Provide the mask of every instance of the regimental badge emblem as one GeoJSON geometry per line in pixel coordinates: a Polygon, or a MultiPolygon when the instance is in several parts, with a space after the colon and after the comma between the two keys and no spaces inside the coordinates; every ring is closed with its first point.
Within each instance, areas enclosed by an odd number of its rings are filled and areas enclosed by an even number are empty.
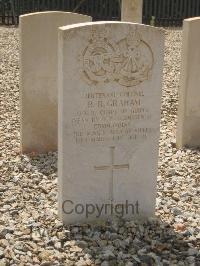
{"type": "Polygon", "coordinates": [[[154,63],[153,53],[150,47],[142,38],[137,29],[133,30],[130,28],[128,35],[123,39],[117,42],[112,41],[108,38],[109,34],[109,29],[105,27],[102,31],[97,31],[95,27],[92,30],[91,37],[87,46],[82,52],[80,58],[82,62],[82,66],[81,70],[86,80],[89,84],[93,84],[115,82],[123,86],[128,87],[136,86],[146,80],[148,80],[151,75],[154,63]]]}

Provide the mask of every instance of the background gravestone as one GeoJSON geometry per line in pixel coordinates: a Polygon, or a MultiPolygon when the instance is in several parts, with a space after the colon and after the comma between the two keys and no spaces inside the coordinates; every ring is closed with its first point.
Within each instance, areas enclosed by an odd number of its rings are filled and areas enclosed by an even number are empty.
{"type": "Polygon", "coordinates": [[[149,216],[154,214],[156,194],[156,184],[158,153],[161,97],[161,83],[163,59],[164,36],[160,29],[138,24],[117,22],[100,22],[98,23],[84,23],[66,27],[61,27],[59,31],[59,160],[59,207],[60,215],[64,223],[70,223],[99,218],[103,219],[120,211],[112,207],[121,204],[121,208],[130,208],[124,216],[128,217],[134,215],[149,216]],[[99,217],[97,211],[97,205],[100,209],[106,203],[110,209],[104,210],[99,217]],[[90,208],[91,216],[86,215],[86,208],[90,208]],[[133,205],[127,206],[127,202],[133,205]]]}
{"type": "Polygon", "coordinates": [[[121,20],[127,22],[142,23],[143,9],[143,0],[122,0],[122,5],[121,20]]]}
{"type": "Polygon", "coordinates": [[[20,70],[21,76],[20,80],[21,102],[21,146],[22,152],[29,153],[33,152],[40,153],[57,150],[57,75],[57,71],[58,27],[61,26],[81,22],[91,21],[91,17],[86,16],[79,14],[54,11],[56,12],[43,12],[24,15],[20,17],[20,30],[21,52],[21,57],[20,70]]]}
{"type": "Polygon", "coordinates": [[[181,80],[179,94],[178,115],[177,144],[178,147],[188,146],[191,147],[200,147],[200,84],[200,69],[199,71],[200,63],[200,51],[199,47],[200,43],[200,17],[196,18],[187,19],[184,21],[183,32],[182,60],[181,80]]]}

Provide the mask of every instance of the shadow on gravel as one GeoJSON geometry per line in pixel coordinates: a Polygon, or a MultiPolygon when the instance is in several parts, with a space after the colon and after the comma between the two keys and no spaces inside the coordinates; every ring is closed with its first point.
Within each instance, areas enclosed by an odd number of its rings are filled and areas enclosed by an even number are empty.
{"type": "Polygon", "coordinates": [[[49,176],[48,175],[50,174],[57,173],[57,152],[50,152],[46,154],[42,154],[36,155],[32,153],[27,155],[30,161],[30,163],[32,166],[37,168],[38,172],[43,173],[41,174],[49,176]]]}
{"type": "Polygon", "coordinates": [[[63,240],[62,246],[65,251],[70,245],[68,241],[75,241],[71,249],[77,252],[83,250],[85,257],[91,260],[96,265],[131,265],[190,265],[200,265],[200,254],[198,254],[198,250],[192,246],[196,239],[192,239],[190,232],[186,228],[179,233],[174,231],[174,228],[158,219],[150,219],[147,221],[142,223],[132,221],[126,222],[121,220],[119,223],[108,223],[103,226],[87,225],[72,226],[66,227],[68,233],[65,240],[63,240]]]}

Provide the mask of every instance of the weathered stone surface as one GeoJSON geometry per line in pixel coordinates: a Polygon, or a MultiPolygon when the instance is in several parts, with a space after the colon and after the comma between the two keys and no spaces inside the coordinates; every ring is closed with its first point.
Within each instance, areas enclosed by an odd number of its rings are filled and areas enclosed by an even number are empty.
{"type": "Polygon", "coordinates": [[[122,0],[122,11],[121,16],[122,21],[128,22],[141,23],[142,23],[143,7],[143,0],[122,0]]]}
{"type": "Polygon", "coordinates": [[[180,86],[179,93],[178,121],[177,138],[177,146],[180,147],[186,146],[193,147],[200,147],[200,89],[199,91],[200,78],[199,68],[200,62],[200,52],[199,48],[200,38],[200,17],[184,20],[183,33],[182,60],[182,65],[180,86]]]}
{"type": "Polygon", "coordinates": [[[86,23],[60,28],[59,37],[60,42],[59,47],[59,190],[60,214],[65,223],[78,222],[78,221],[109,217],[113,211],[113,215],[130,216],[135,215],[146,216],[154,214],[156,191],[156,183],[160,114],[161,83],[163,54],[163,35],[161,30],[149,26],[118,22],[112,23],[99,22],[101,23],[86,23]],[[103,208],[101,214],[98,213],[98,208],[103,208]]]}
{"type": "Polygon", "coordinates": [[[63,12],[51,11],[49,12],[43,12],[24,15],[20,17],[21,60],[21,82],[20,86],[21,94],[21,146],[22,152],[27,153],[33,152],[42,153],[57,149],[57,49],[58,43],[57,39],[58,31],[58,27],[61,26],[77,23],[91,21],[91,17],[73,13],[63,12]]]}
{"type": "MultiPolygon", "coordinates": [[[[19,155],[19,94],[18,77],[19,73],[18,60],[18,29],[14,27],[0,27],[0,49],[1,53],[0,70],[0,103],[0,137],[1,145],[0,168],[1,184],[3,188],[0,194],[1,231],[10,231],[0,241],[0,249],[4,249],[5,257],[0,260],[0,265],[39,265],[43,263],[39,258],[39,254],[47,249],[52,250],[53,254],[51,264],[73,266],[82,257],[85,261],[85,265],[89,265],[88,259],[92,260],[92,265],[101,265],[103,254],[107,246],[116,254],[117,265],[123,265],[129,260],[135,265],[141,264],[139,257],[140,250],[145,247],[148,252],[154,253],[161,259],[160,264],[167,265],[187,265],[188,257],[194,257],[198,266],[200,254],[199,248],[200,234],[199,194],[200,193],[199,180],[200,170],[199,166],[200,156],[200,150],[188,149],[177,150],[174,146],[177,102],[177,85],[179,80],[180,52],[182,41],[182,29],[166,29],[164,76],[162,96],[162,111],[159,172],[157,187],[157,206],[156,215],[158,219],[150,219],[141,224],[133,221],[127,222],[121,221],[110,223],[105,223],[101,226],[95,224],[91,226],[87,225],[63,227],[57,215],[57,153],[50,153],[38,156],[31,157],[24,155],[19,155]],[[80,240],[88,242],[88,247],[79,252],[70,251],[72,246],[79,246],[80,240]],[[181,196],[178,202],[170,198],[175,192],[181,196]],[[178,216],[174,216],[173,208],[178,208],[183,212],[178,216]],[[197,249],[196,255],[191,255],[189,249],[197,249]],[[20,255],[17,247],[21,247],[25,255],[20,255]],[[115,241],[111,234],[116,234],[120,236],[115,241]],[[8,203],[12,207],[8,209],[3,209],[8,203]],[[39,188],[43,186],[48,194],[39,188]],[[127,245],[127,238],[132,241],[127,245]],[[58,244],[63,245],[58,250],[58,244]],[[113,251],[110,246],[114,247],[113,251]]],[[[114,260],[108,261],[111,265],[114,260]]],[[[157,265],[156,261],[152,263],[157,265]]]]}

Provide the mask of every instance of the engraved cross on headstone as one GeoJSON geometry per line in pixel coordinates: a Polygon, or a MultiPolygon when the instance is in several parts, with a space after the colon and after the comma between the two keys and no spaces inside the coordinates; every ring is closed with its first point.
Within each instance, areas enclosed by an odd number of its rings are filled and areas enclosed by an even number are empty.
{"type": "Polygon", "coordinates": [[[111,162],[110,165],[96,166],[94,167],[96,171],[97,170],[110,170],[111,177],[110,180],[109,191],[110,201],[112,202],[114,198],[113,191],[114,175],[114,170],[125,169],[129,169],[129,164],[115,164],[114,162],[115,160],[114,155],[115,151],[115,147],[111,146],[113,147],[110,147],[111,158],[111,162]]]}

